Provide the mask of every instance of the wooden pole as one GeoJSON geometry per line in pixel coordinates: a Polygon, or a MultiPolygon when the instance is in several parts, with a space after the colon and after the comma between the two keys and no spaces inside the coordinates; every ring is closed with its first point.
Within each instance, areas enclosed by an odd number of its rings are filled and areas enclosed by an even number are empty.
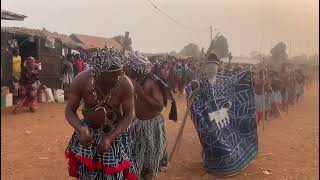
{"type": "MultiPolygon", "coordinates": [[[[260,51],[259,49],[260,53],[261,63],[263,66],[264,60],[263,62],[262,51],[262,46],[264,38],[262,34],[262,37],[260,45],[260,51]]],[[[262,76],[263,80],[262,78],[263,82],[262,87],[263,103],[265,103],[264,101],[265,97],[264,99],[265,95],[264,84],[265,77],[264,79],[264,70],[263,73],[263,78],[262,76]]],[[[264,131],[264,121],[265,113],[265,109],[263,106],[263,112],[262,112],[263,114],[261,119],[262,123],[262,128],[264,131]]]]}
{"type": "Polygon", "coordinates": [[[174,155],[177,149],[178,145],[181,140],[183,132],[186,122],[188,116],[190,112],[190,105],[188,105],[185,113],[183,119],[182,124],[178,132],[178,134],[174,144],[173,148],[169,157],[169,163],[171,162],[174,155]]]}
{"type": "Polygon", "coordinates": [[[210,41],[211,39],[210,43],[210,45],[213,39],[213,33],[212,26],[210,26],[210,41]]]}
{"type": "Polygon", "coordinates": [[[291,56],[291,39],[289,42],[289,59],[291,56]]]}
{"type": "Polygon", "coordinates": [[[264,131],[264,125],[265,111],[265,75],[264,70],[263,68],[262,75],[263,76],[262,79],[263,80],[262,87],[263,102],[263,105],[262,114],[263,112],[262,116],[261,121],[262,119],[262,128],[264,131]]]}
{"type": "MultiPolygon", "coordinates": [[[[182,124],[183,125],[179,128],[181,129],[180,136],[178,133],[178,137],[176,141],[176,147],[174,147],[175,152],[178,153],[180,148],[181,141],[184,129],[188,116],[190,112],[190,108],[189,106],[186,112],[185,112],[182,124]]],[[[170,162],[173,155],[173,151],[170,156],[171,156],[172,157],[168,159],[170,159],[170,162]]]]}
{"type": "Polygon", "coordinates": [[[182,124],[178,132],[177,138],[176,139],[172,150],[169,156],[169,164],[172,160],[174,155],[177,151],[177,150],[182,138],[182,136],[187,119],[190,112],[191,106],[195,96],[200,89],[200,86],[199,83],[197,89],[193,91],[189,98],[188,103],[188,105],[185,113],[183,119],[182,124]]]}

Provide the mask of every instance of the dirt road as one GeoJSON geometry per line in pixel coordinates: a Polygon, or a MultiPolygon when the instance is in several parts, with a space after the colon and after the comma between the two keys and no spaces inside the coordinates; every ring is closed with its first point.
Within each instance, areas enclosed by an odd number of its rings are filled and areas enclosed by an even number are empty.
{"type": "MultiPolygon", "coordinates": [[[[11,109],[2,110],[1,119],[1,178],[7,180],[57,180],[70,179],[67,174],[67,162],[64,156],[64,151],[73,130],[65,120],[63,111],[65,104],[41,104],[38,112],[33,114],[26,112],[22,112],[16,115],[10,113],[11,109]]],[[[318,100],[319,88],[317,83],[311,89],[306,91],[305,95],[295,107],[290,108],[289,114],[282,119],[275,119],[265,123],[265,128],[264,132],[259,126],[259,144],[260,148],[258,158],[251,164],[239,175],[233,178],[227,179],[250,179],[254,180],[259,179],[295,179],[300,180],[304,179],[313,180],[319,179],[319,117],[318,112],[319,104],[318,100]],[[267,171],[273,174],[266,175],[262,172],[267,171]]],[[[177,180],[191,179],[198,180],[203,178],[212,179],[218,179],[211,176],[204,175],[200,155],[200,146],[199,141],[191,120],[188,120],[182,141],[179,154],[175,156],[170,168],[166,174],[160,174],[159,179],[164,180],[168,179],[177,180]]],[[[172,146],[180,125],[167,120],[166,125],[169,147],[170,151],[172,146]]],[[[186,105],[184,97],[177,97],[180,118],[183,115],[186,105]]],[[[164,113],[168,118],[168,108],[164,113]]]]}

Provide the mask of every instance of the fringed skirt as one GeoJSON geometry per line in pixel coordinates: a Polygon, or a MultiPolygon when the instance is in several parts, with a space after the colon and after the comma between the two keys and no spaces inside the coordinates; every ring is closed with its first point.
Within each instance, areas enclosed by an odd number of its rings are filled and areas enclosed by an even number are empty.
{"type": "Polygon", "coordinates": [[[89,127],[85,120],[81,120],[81,124],[88,127],[94,142],[90,147],[84,148],[80,143],[80,137],[77,132],[74,132],[68,145],[65,152],[66,158],[70,161],[68,162],[69,168],[69,175],[76,178],[80,180],[122,180],[126,179],[131,180],[135,180],[137,177],[137,171],[135,163],[132,157],[132,142],[128,132],[125,132],[113,141],[112,145],[109,150],[105,152],[101,155],[97,153],[97,145],[101,142],[102,136],[102,130],[89,127]]]}
{"type": "Polygon", "coordinates": [[[133,123],[130,129],[131,136],[133,139],[134,146],[133,150],[138,167],[138,171],[140,175],[139,179],[143,179],[143,175],[148,174],[154,176],[160,171],[162,167],[166,167],[168,162],[167,149],[167,144],[164,123],[163,115],[159,115],[154,118],[147,120],[140,120],[136,118],[133,123]]]}

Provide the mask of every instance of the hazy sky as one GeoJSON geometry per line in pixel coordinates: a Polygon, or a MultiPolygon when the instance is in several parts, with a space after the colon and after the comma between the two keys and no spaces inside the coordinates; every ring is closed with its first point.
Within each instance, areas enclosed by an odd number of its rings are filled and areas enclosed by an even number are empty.
{"type": "Polygon", "coordinates": [[[40,28],[44,27],[49,30],[67,34],[78,33],[108,37],[112,37],[119,34],[124,34],[124,31],[129,31],[133,40],[134,49],[148,53],[179,51],[188,43],[193,42],[204,48],[208,47],[210,36],[209,26],[221,28],[221,33],[227,37],[230,51],[235,55],[246,54],[254,50],[259,50],[262,43],[262,52],[269,52],[270,47],[281,40],[287,42],[288,46],[291,40],[291,54],[295,55],[304,52],[318,52],[319,46],[319,0],[313,0],[150,0],[164,11],[185,26],[178,25],[159,13],[145,0],[1,0],[2,9],[24,14],[28,16],[24,22],[1,21],[1,26],[21,26],[33,28],[40,28]]]}

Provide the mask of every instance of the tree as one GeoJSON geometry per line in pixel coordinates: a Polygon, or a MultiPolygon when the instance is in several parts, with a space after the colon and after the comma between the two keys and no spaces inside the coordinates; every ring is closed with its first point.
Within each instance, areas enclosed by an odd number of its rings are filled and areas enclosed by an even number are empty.
{"type": "Polygon", "coordinates": [[[179,52],[179,55],[186,56],[198,57],[200,56],[200,52],[199,48],[196,44],[192,43],[191,43],[187,45],[179,52]]]}
{"type": "Polygon", "coordinates": [[[212,41],[208,50],[208,52],[213,52],[220,58],[224,58],[229,57],[229,52],[227,38],[222,35],[221,36],[219,32],[214,38],[212,41]]]}
{"type": "Polygon", "coordinates": [[[132,40],[129,36],[129,32],[125,32],[125,36],[121,35],[116,36],[111,39],[113,39],[119,43],[123,48],[123,51],[132,51],[132,40]]]}
{"type": "Polygon", "coordinates": [[[173,56],[177,56],[175,55],[179,54],[175,51],[171,51],[169,54],[169,55],[173,56]]]}
{"type": "Polygon", "coordinates": [[[274,46],[271,50],[270,53],[271,51],[271,59],[274,60],[278,60],[282,61],[287,60],[288,56],[287,52],[286,51],[286,44],[284,42],[280,42],[274,46]]]}

